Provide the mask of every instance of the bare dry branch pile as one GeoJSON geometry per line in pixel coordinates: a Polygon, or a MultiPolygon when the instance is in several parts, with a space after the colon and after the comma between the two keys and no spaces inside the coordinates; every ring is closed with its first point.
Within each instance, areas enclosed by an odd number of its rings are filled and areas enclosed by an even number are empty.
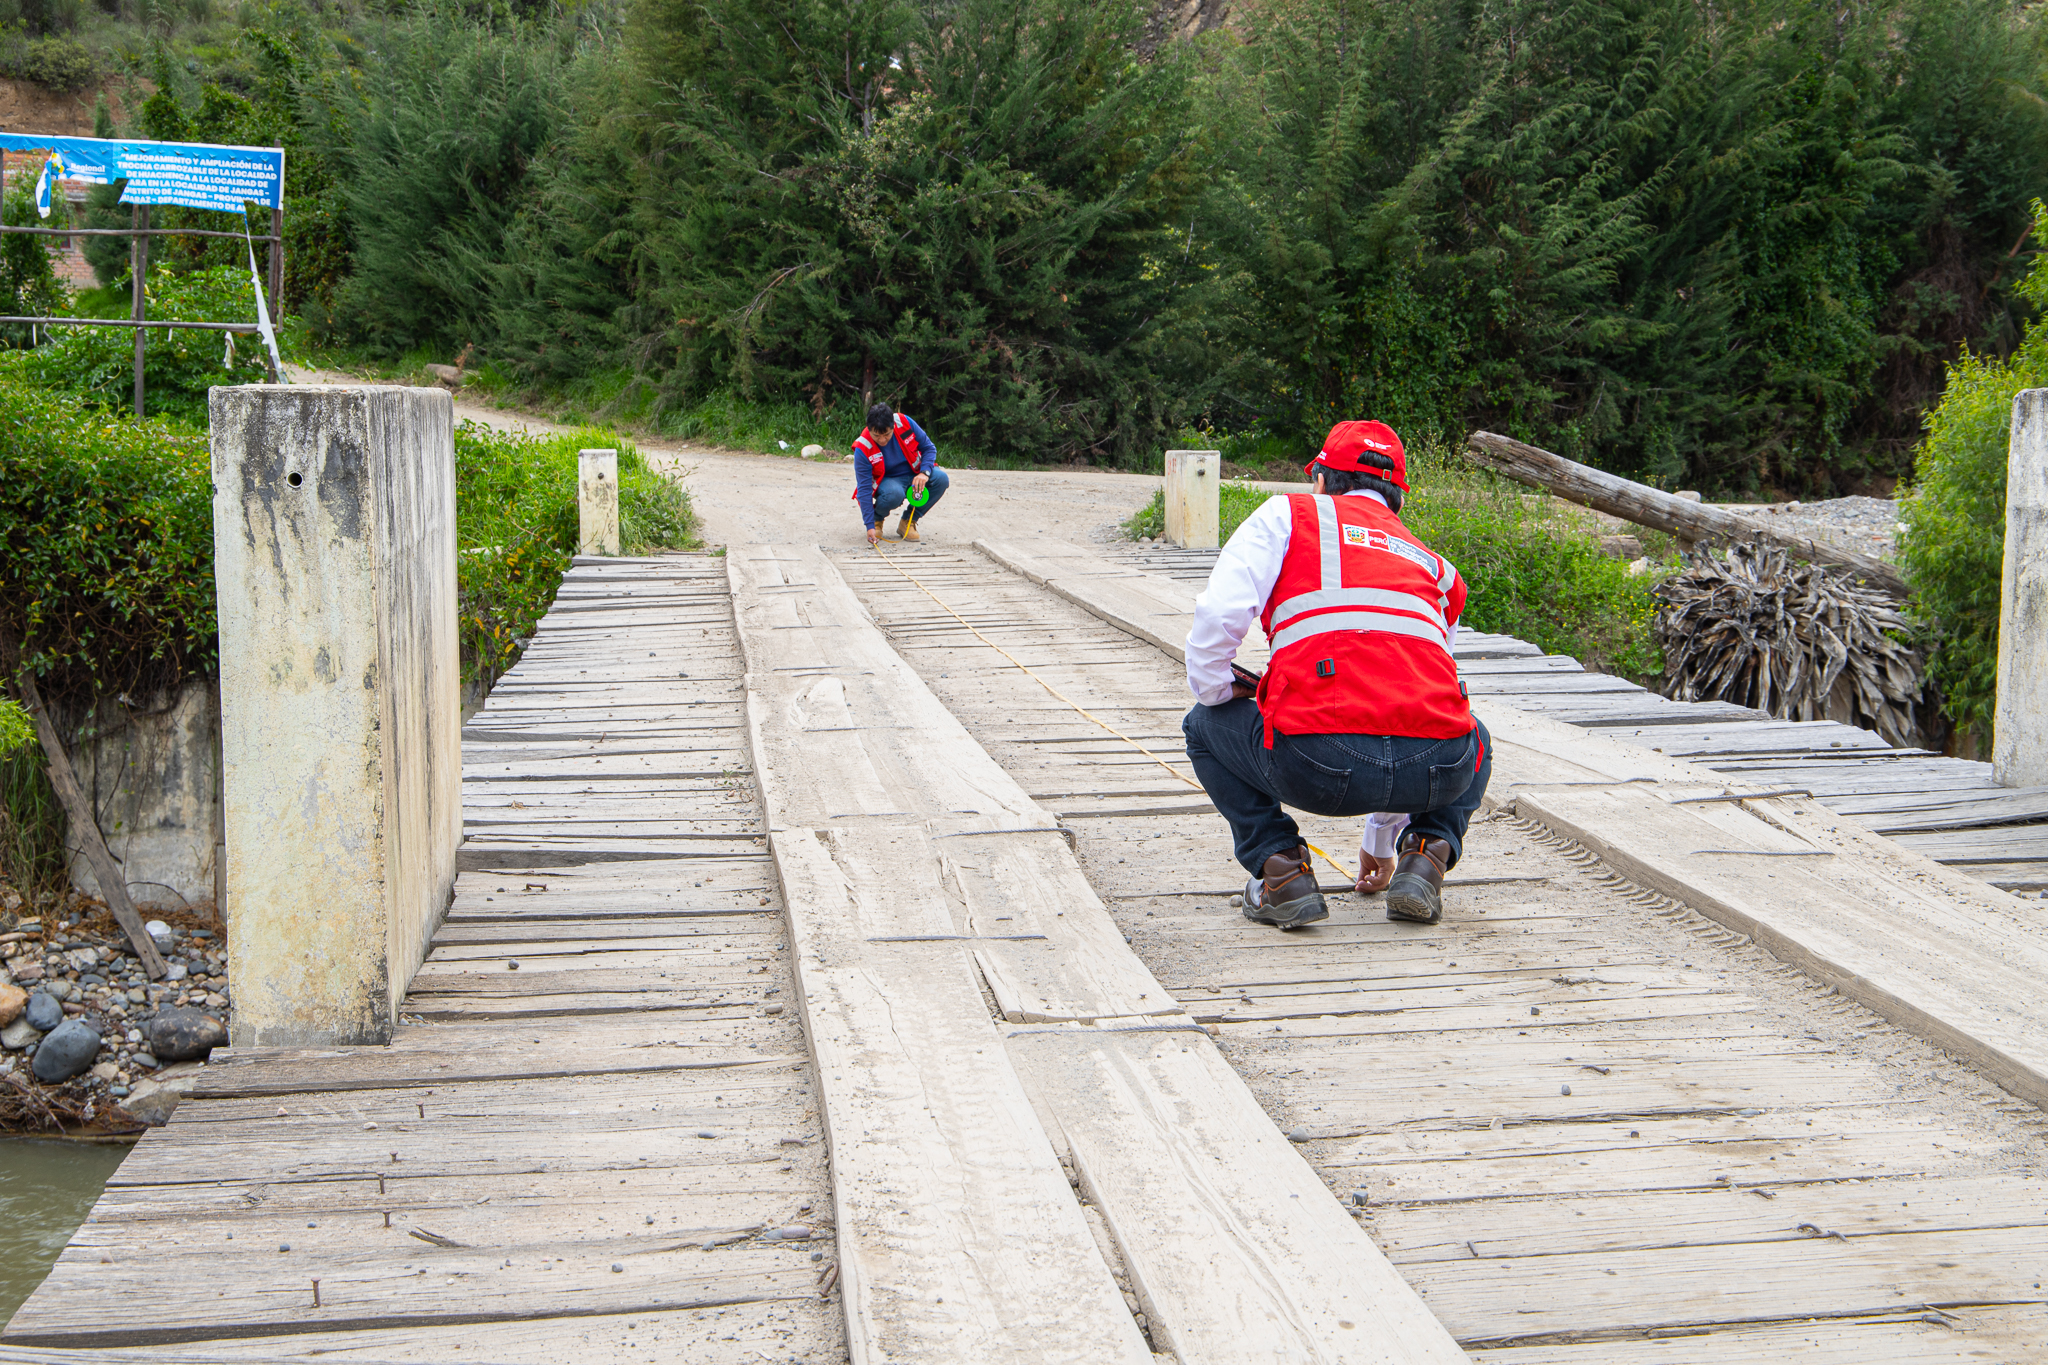
{"type": "Polygon", "coordinates": [[[1909,627],[1888,593],[1859,583],[1847,572],[1794,562],[1783,550],[1735,544],[1723,560],[1702,554],[1655,591],[1661,605],[1655,630],[1666,659],[1665,695],[1679,701],[1720,700],[1751,707],[1786,720],[1832,720],[1874,730],[1895,746],[1917,745],[1925,690],[1924,659],[1890,632],[1903,636],[1909,627]]]}

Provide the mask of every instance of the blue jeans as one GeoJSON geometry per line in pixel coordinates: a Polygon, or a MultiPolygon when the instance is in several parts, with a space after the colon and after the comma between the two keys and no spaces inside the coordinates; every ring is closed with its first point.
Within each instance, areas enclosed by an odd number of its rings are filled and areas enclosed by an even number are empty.
{"type": "Polygon", "coordinates": [[[1218,706],[1195,705],[1182,722],[1188,756],[1208,795],[1232,827],[1237,860],[1254,876],[1262,875],[1266,858],[1301,847],[1300,829],[1281,803],[1323,816],[1360,816],[1375,812],[1406,812],[1412,816],[1407,832],[1448,843],[1450,866],[1461,856],[1463,836],[1488,787],[1492,754],[1489,734],[1475,717],[1473,731],[1448,739],[1355,735],[1275,735],[1273,749],[1264,748],[1264,719],[1253,699],[1236,699],[1218,706]]]}
{"type": "MultiPolygon", "coordinates": [[[[892,475],[884,478],[875,490],[874,507],[877,525],[906,501],[910,488],[911,475],[892,475]]],[[[941,468],[935,466],[929,477],[927,488],[929,499],[924,507],[914,509],[916,522],[922,522],[937,505],[949,485],[948,474],[941,468]]]]}

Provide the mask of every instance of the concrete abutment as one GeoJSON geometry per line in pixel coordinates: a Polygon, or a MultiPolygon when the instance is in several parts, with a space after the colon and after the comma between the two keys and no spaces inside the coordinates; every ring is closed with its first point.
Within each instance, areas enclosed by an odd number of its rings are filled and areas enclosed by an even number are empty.
{"type": "Polygon", "coordinates": [[[299,1046],[381,1042],[389,1039],[400,1002],[450,896],[460,838],[460,720],[452,406],[447,393],[426,389],[265,385],[214,389],[210,401],[220,647],[225,846],[235,1046],[299,1046]]]}

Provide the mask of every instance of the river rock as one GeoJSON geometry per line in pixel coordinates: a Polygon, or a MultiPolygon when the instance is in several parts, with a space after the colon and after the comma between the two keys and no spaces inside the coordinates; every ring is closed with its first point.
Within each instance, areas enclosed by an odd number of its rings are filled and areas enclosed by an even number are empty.
{"type": "Polygon", "coordinates": [[[12,1051],[20,1051],[32,1045],[42,1037],[43,1031],[35,1028],[24,1018],[18,1018],[0,1030],[0,1045],[12,1051]]]}
{"type": "Polygon", "coordinates": [[[181,1094],[171,1088],[144,1081],[136,1085],[121,1106],[125,1111],[138,1120],[152,1127],[164,1125],[180,1102],[181,1094]]]}
{"type": "Polygon", "coordinates": [[[12,969],[12,974],[17,982],[31,982],[38,981],[43,977],[45,969],[41,961],[30,961],[24,962],[17,960],[12,969]]]}
{"type": "Polygon", "coordinates": [[[20,1017],[26,1007],[28,1000],[28,993],[17,986],[7,985],[0,987],[0,1025],[10,1024],[20,1017]]]}
{"type": "Polygon", "coordinates": [[[154,919],[145,923],[144,928],[160,953],[168,953],[174,950],[175,938],[172,929],[166,922],[154,919]]]}
{"type": "Polygon", "coordinates": [[[48,1034],[37,1049],[33,1061],[33,1070],[37,1079],[46,1083],[60,1082],[77,1075],[91,1065],[101,1046],[100,1037],[90,1026],[79,1020],[68,1020],[48,1034]]]}
{"type": "Polygon", "coordinates": [[[74,998],[78,993],[79,988],[72,982],[59,977],[46,982],[44,992],[56,1001],[65,1002],[74,998]]]}
{"type": "Polygon", "coordinates": [[[63,1022],[63,1011],[57,998],[46,992],[38,992],[27,1000],[22,1017],[31,1026],[41,1032],[49,1032],[63,1022]]]}
{"type": "Polygon", "coordinates": [[[152,1056],[164,1061],[183,1061],[205,1057],[213,1048],[226,1045],[228,1036],[225,1024],[214,1014],[190,1007],[175,1007],[159,1011],[144,1027],[152,1056]]]}

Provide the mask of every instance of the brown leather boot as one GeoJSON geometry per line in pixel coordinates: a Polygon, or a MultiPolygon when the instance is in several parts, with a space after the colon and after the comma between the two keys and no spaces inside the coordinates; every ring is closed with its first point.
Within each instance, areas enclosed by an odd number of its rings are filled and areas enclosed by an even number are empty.
{"type": "Polygon", "coordinates": [[[1428,839],[1418,835],[1404,835],[1399,858],[1387,894],[1387,914],[1389,919],[1433,924],[1440,921],[1442,913],[1441,891],[1449,860],[1449,846],[1445,841],[1428,839]]]}
{"type": "Polygon", "coordinates": [[[1265,861],[1262,878],[1248,879],[1244,896],[1243,914],[1249,920],[1285,929],[1298,928],[1327,918],[1328,912],[1310,861],[1310,850],[1303,846],[1290,853],[1275,854],[1265,861]]]}

